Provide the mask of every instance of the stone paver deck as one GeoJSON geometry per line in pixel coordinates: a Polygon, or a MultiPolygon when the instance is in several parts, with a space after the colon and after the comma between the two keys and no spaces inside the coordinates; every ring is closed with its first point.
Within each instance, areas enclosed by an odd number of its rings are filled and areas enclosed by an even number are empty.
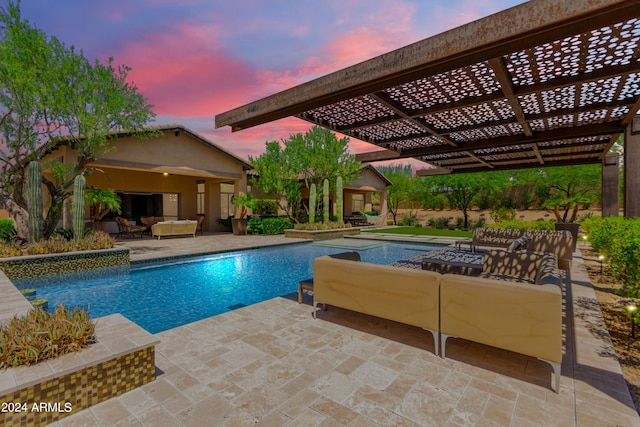
{"type": "MultiPolygon", "coordinates": [[[[156,348],[157,379],[151,383],[62,420],[59,426],[243,426],[252,425],[275,426],[601,426],[640,426],[640,420],[631,400],[582,260],[577,252],[572,271],[572,283],[567,304],[566,341],[560,394],[551,391],[551,372],[548,365],[535,359],[458,339],[448,341],[446,360],[434,355],[431,334],[420,329],[332,307],[313,320],[308,302],[299,305],[294,298],[280,297],[157,334],[161,342],[156,348]]],[[[287,243],[283,237],[213,235],[194,238],[127,241],[119,243],[132,247],[132,260],[144,260],[211,251],[287,243]]]]}

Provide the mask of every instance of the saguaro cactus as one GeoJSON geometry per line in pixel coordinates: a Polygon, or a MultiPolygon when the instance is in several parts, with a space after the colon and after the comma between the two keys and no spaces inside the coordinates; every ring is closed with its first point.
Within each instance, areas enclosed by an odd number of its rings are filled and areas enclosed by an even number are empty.
{"type": "Polygon", "coordinates": [[[336,180],[336,208],[337,220],[339,224],[343,224],[343,186],[342,177],[338,176],[336,180]]]}
{"type": "Polygon", "coordinates": [[[36,161],[29,162],[26,187],[26,195],[28,207],[29,221],[29,238],[31,242],[36,242],[40,240],[43,226],[43,207],[42,184],[42,173],[40,163],[36,161]]]}
{"type": "Polygon", "coordinates": [[[316,208],[317,198],[317,188],[315,183],[312,183],[310,187],[309,204],[309,223],[314,223],[315,221],[316,208]]]}
{"type": "Polygon", "coordinates": [[[329,221],[329,183],[328,179],[325,179],[323,183],[323,221],[326,225],[329,221]]]}
{"type": "Polygon", "coordinates": [[[86,180],[84,176],[80,175],[75,177],[74,181],[73,202],[73,231],[74,239],[77,243],[83,238],[85,225],[85,194],[86,180]]]}

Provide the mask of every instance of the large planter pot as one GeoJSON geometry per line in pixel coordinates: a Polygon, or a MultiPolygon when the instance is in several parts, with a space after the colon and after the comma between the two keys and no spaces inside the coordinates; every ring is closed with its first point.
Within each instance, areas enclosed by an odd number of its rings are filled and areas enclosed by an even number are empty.
{"type": "Polygon", "coordinates": [[[233,218],[232,221],[232,229],[233,235],[246,235],[247,233],[247,227],[248,219],[246,218],[233,218]]]}
{"type": "Polygon", "coordinates": [[[572,247],[574,253],[576,248],[578,238],[579,228],[579,224],[577,223],[570,223],[556,222],[555,225],[555,230],[566,230],[571,232],[573,238],[572,247]]]}

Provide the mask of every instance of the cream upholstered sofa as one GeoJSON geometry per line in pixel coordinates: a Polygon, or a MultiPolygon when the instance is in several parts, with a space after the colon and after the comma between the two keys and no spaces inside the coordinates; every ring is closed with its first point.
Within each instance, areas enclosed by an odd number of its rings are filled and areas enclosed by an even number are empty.
{"type": "Polygon", "coordinates": [[[176,221],[165,221],[154,224],[151,227],[152,236],[158,238],[158,240],[162,237],[168,236],[189,235],[195,237],[198,223],[197,221],[187,220],[180,220],[176,221]]]}
{"type": "Polygon", "coordinates": [[[314,318],[319,304],[327,304],[423,328],[430,331],[434,338],[436,355],[440,346],[444,358],[447,337],[457,337],[536,357],[550,364],[555,376],[555,392],[559,391],[560,366],[562,359],[562,296],[560,284],[561,279],[553,255],[521,252],[491,251],[484,255],[492,267],[483,273],[484,277],[474,277],[421,270],[336,259],[325,256],[316,258],[314,262],[314,318]],[[526,263],[521,267],[516,266],[523,258],[526,263]],[[438,332],[441,337],[438,345],[438,332]]]}
{"type": "Polygon", "coordinates": [[[560,369],[562,358],[562,297],[561,280],[554,253],[512,252],[500,250],[493,250],[484,254],[483,272],[480,277],[473,277],[450,274],[443,275],[440,287],[440,318],[441,356],[446,357],[446,342],[449,337],[457,337],[538,358],[550,364],[555,375],[555,391],[559,392],[560,369]]]}
{"type": "Polygon", "coordinates": [[[435,354],[438,354],[439,308],[439,291],[441,274],[434,272],[338,259],[322,255],[314,260],[314,283],[313,287],[314,307],[314,318],[318,304],[327,304],[403,323],[423,328],[431,332],[434,339],[435,354]]]}

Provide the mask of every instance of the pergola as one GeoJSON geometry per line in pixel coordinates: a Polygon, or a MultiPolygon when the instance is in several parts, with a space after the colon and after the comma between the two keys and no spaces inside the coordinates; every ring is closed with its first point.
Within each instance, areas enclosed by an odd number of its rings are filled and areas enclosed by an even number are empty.
{"type": "MultiPolygon", "coordinates": [[[[533,0],[528,2],[223,113],[215,116],[216,128],[229,125],[236,131],[289,116],[297,117],[385,149],[357,155],[358,160],[372,162],[391,159],[414,158],[437,167],[417,172],[423,175],[601,163],[620,134],[626,132],[625,151],[627,169],[640,167],[640,135],[635,137],[634,117],[640,108],[640,2],[636,0],[533,0]]],[[[640,179],[627,173],[626,188],[640,188],[640,179]]],[[[635,211],[640,216],[640,202],[635,211]]]]}

